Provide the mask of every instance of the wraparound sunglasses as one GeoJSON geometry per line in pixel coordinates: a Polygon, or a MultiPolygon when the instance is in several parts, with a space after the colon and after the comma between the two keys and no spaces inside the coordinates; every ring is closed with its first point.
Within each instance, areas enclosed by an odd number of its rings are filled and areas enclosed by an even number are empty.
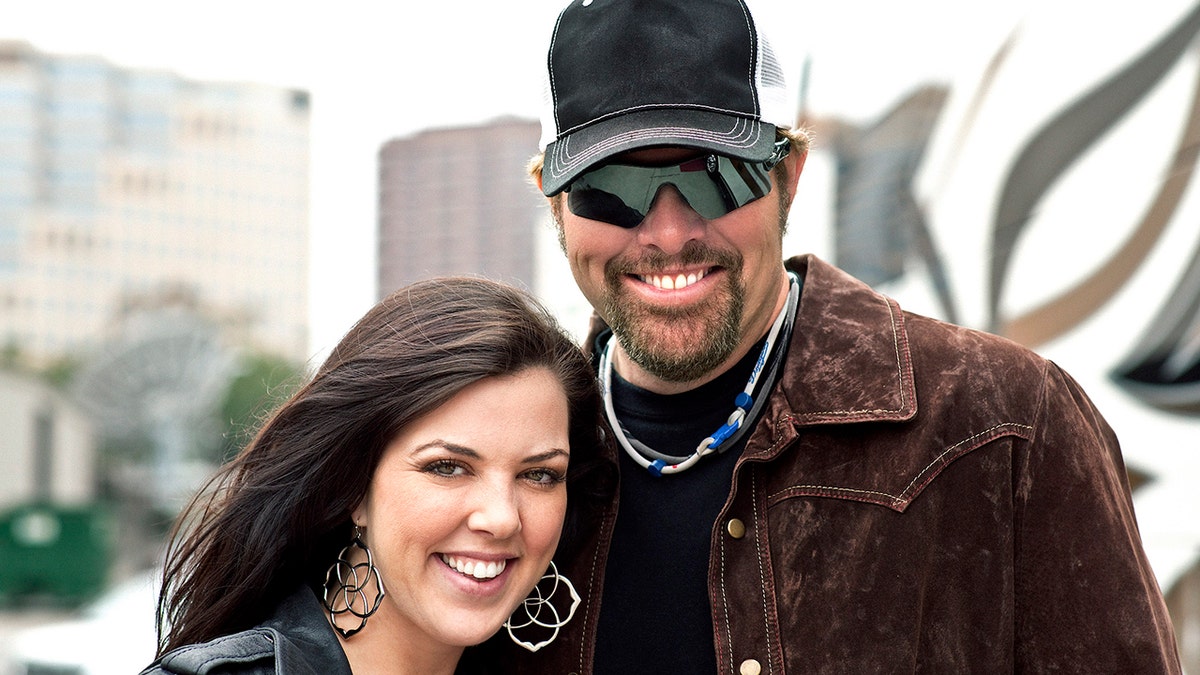
{"type": "Polygon", "coordinates": [[[663,185],[672,184],[696,212],[707,220],[715,219],[766,195],[771,189],[769,173],[789,152],[790,141],[783,139],[776,142],[771,156],[760,162],[749,162],[715,154],[698,157],[676,165],[660,167],[608,164],[582,174],[566,187],[568,208],[574,215],[627,228],[636,227],[645,218],[658,191],[663,185]]]}

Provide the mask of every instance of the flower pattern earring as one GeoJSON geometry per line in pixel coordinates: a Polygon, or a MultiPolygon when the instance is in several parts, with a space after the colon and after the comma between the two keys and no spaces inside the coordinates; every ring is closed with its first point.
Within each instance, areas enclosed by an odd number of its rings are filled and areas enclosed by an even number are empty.
{"type": "Polygon", "coordinates": [[[504,625],[511,639],[517,644],[532,652],[536,652],[551,643],[558,635],[559,629],[570,621],[581,601],[581,597],[568,579],[558,573],[556,566],[552,560],[549,569],[531,591],[529,596],[514,610],[513,614],[504,625]],[[549,637],[539,642],[520,639],[513,631],[529,629],[534,626],[553,630],[549,637]],[[565,588],[570,598],[570,605],[563,617],[554,604],[555,600],[561,600],[564,596],[558,594],[559,588],[565,588]],[[525,615],[519,618],[518,613],[525,615]]]}
{"type": "Polygon", "coordinates": [[[323,604],[328,612],[331,625],[344,638],[349,638],[363,629],[367,621],[379,608],[386,592],[378,570],[374,565],[371,551],[363,542],[361,529],[356,523],[352,542],[341,550],[336,561],[328,569],[324,585],[323,604]],[[358,625],[348,629],[338,625],[337,618],[346,613],[359,619],[358,625]],[[360,549],[366,556],[365,562],[353,563],[354,549],[360,549]],[[368,599],[368,591],[374,594],[374,600],[368,599]]]}

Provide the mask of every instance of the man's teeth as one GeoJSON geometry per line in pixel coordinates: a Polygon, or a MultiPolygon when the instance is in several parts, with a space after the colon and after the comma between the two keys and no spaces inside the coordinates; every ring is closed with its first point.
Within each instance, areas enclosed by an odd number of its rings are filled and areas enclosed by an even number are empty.
{"type": "Polygon", "coordinates": [[[675,290],[684,288],[693,284],[705,276],[704,272],[696,273],[694,272],[686,275],[680,274],[674,276],[666,275],[644,275],[640,277],[642,281],[654,285],[656,288],[664,290],[675,290]]]}
{"type": "Polygon", "coordinates": [[[506,566],[506,560],[488,562],[462,559],[442,553],[441,558],[446,564],[462,574],[479,579],[491,579],[503,572],[506,566]]]}

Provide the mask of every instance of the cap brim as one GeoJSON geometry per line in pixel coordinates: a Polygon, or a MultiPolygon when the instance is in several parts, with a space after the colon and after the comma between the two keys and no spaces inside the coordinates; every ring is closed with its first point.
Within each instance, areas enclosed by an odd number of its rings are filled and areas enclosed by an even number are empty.
{"type": "Polygon", "coordinates": [[[696,109],[661,109],[657,108],[621,114],[567,133],[546,146],[542,174],[542,191],[548,197],[560,192],[577,176],[589,168],[623,152],[653,146],[676,146],[693,147],[748,161],[763,161],[771,155],[775,141],[775,125],[739,116],[696,109]]]}

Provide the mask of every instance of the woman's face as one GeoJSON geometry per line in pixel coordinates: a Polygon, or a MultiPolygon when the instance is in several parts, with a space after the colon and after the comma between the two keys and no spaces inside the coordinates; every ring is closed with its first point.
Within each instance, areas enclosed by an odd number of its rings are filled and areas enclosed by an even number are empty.
{"type": "Polygon", "coordinates": [[[403,639],[414,638],[429,646],[462,647],[482,642],[498,629],[546,571],[559,540],[567,502],[565,478],[569,459],[568,405],[563,387],[548,368],[536,367],[511,375],[487,378],[468,387],[440,407],[407,426],[386,448],[364,499],[353,514],[383,580],[388,595],[365,631],[384,623],[403,639]]]}

